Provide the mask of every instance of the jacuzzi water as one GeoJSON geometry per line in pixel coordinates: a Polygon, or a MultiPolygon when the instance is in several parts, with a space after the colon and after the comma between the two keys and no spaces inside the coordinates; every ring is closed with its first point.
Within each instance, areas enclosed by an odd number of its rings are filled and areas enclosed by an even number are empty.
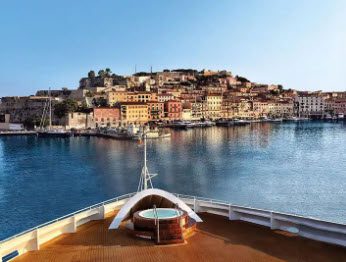
{"type": "MultiPolygon", "coordinates": [[[[165,219],[174,218],[179,216],[182,215],[182,211],[176,209],[168,208],[157,208],[156,210],[158,218],[161,219],[165,219]]],[[[150,209],[139,212],[139,216],[146,218],[153,219],[155,219],[156,218],[155,214],[154,209],[150,209]]]]}

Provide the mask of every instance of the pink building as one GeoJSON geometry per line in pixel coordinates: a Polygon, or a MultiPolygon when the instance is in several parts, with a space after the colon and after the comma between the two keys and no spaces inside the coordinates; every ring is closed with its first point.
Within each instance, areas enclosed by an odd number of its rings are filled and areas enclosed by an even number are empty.
{"type": "Polygon", "coordinates": [[[182,111],[182,105],[181,101],[174,100],[170,100],[170,101],[165,102],[165,112],[167,117],[170,121],[177,120],[181,119],[182,111]]]}

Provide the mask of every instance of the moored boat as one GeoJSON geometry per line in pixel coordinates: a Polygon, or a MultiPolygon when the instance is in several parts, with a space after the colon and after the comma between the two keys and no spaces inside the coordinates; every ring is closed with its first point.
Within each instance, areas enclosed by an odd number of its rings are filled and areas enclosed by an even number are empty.
{"type": "Polygon", "coordinates": [[[72,134],[73,133],[62,128],[53,128],[52,123],[52,105],[50,87],[49,89],[48,99],[46,102],[43,111],[41,119],[40,126],[39,130],[37,132],[37,136],[40,137],[45,138],[54,137],[67,138],[71,136],[72,134]],[[46,122],[48,116],[48,125],[49,126],[45,127],[44,126],[46,122]]]}
{"type": "Polygon", "coordinates": [[[38,137],[46,138],[53,137],[67,138],[73,135],[72,134],[72,133],[68,131],[59,129],[52,129],[50,130],[46,130],[38,131],[37,134],[38,137]]]}
{"type": "Polygon", "coordinates": [[[215,121],[216,126],[218,126],[229,127],[234,125],[236,123],[233,120],[229,119],[219,119],[215,121]]]}

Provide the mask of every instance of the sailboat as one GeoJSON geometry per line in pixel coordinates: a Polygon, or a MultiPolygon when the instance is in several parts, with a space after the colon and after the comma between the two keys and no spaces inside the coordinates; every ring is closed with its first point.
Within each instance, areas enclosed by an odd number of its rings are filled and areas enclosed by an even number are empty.
{"type": "Polygon", "coordinates": [[[56,129],[57,128],[52,129],[52,105],[51,92],[49,87],[49,96],[47,101],[45,104],[42,115],[40,125],[39,131],[37,133],[38,137],[62,137],[62,138],[71,136],[71,132],[65,130],[60,128],[56,129]],[[47,127],[44,127],[45,121],[47,117],[47,113],[49,118],[48,117],[49,122],[47,127]]]}

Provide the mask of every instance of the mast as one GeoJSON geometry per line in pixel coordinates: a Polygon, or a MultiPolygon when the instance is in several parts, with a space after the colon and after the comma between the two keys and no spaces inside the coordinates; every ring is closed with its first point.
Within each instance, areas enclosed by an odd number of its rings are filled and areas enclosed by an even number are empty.
{"type": "Polygon", "coordinates": [[[137,190],[137,192],[148,189],[149,188],[153,188],[152,182],[151,179],[152,178],[158,175],[156,174],[150,174],[147,167],[147,147],[146,134],[145,131],[143,135],[144,141],[144,163],[141,174],[140,179],[137,190]]]}
{"type": "MultiPolygon", "coordinates": [[[[144,133],[144,168],[145,172],[147,172],[149,174],[147,167],[147,145],[146,136],[144,133]]],[[[145,173],[144,180],[144,189],[145,191],[148,187],[148,178],[146,174],[145,173]]],[[[150,180],[150,177],[149,178],[150,180]]],[[[151,181],[150,182],[151,184],[151,181]]]]}
{"type": "Polygon", "coordinates": [[[50,109],[49,114],[49,130],[51,130],[52,122],[52,107],[51,94],[51,90],[49,86],[49,111],[50,109]]]}

